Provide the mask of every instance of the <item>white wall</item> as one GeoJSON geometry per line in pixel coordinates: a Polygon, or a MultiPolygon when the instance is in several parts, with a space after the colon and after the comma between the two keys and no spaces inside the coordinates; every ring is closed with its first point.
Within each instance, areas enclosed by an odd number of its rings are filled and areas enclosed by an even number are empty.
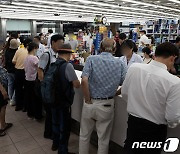
{"type": "Polygon", "coordinates": [[[31,22],[28,20],[7,20],[6,26],[6,30],[9,31],[31,31],[31,22]]]}

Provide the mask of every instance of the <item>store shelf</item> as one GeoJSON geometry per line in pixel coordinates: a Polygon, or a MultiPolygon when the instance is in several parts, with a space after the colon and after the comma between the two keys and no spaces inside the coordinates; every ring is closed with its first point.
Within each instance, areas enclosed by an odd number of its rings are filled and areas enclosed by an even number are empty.
{"type": "Polygon", "coordinates": [[[177,33],[175,34],[169,34],[172,35],[179,35],[177,33]]]}
{"type": "Polygon", "coordinates": [[[179,22],[176,20],[164,20],[158,19],[160,20],[151,21],[151,23],[155,23],[152,25],[153,24],[148,24],[149,22],[147,22],[146,29],[147,35],[153,35],[155,39],[159,38],[162,43],[165,39],[169,41],[173,39],[174,40],[177,35],[178,37],[179,33],[178,33],[180,30],[180,22],[179,22]],[[153,26],[153,30],[152,28],[153,26]]]}

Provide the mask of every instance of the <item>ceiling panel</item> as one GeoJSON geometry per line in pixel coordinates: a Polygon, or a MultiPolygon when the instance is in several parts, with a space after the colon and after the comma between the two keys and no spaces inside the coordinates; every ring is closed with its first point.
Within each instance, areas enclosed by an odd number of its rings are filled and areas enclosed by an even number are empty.
{"type": "Polygon", "coordinates": [[[97,15],[106,15],[109,22],[119,22],[126,19],[130,19],[133,21],[138,20],[157,19],[161,18],[170,19],[180,19],[180,0],[105,0],[107,1],[101,0],[0,0],[0,18],[7,18],[30,19],[53,20],[80,21],[93,22],[94,17],[97,15]],[[59,16],[54,16],[54,14],[59,14],[59,16]]]}

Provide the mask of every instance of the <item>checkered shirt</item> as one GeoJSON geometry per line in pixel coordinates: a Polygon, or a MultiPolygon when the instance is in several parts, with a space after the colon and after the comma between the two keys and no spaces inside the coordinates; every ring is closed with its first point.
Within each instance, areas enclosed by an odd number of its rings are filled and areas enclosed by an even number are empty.
{"type": "Polygon", "coordinates": [[[115,58],[111,53],[105,52],[103,52],[99,55],[97,55],[88,57],[85,65],[83,70],[82,77],[88,77],[89,79],[89,86],[91,97],[92,98],[106,98],[115,96],[117,88],[121,85],[122,85],[123,81],[124,81],[127,70],[127,68],[122,61],[122,60],[115,58]]]}

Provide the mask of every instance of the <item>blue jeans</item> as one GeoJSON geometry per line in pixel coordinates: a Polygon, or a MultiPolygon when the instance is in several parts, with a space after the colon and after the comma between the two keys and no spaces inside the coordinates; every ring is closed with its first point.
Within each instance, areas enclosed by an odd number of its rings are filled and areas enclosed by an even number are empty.
{"type": "Polygon", "coordinates": [[[8,91],[9,99],[15,102],[15,74],[13,73],[8,73],[8,91]]]}
{"type": "Polygon", "coordinates": [[[58,107],[56,108],[52,108],[52,118],[53,128],[52,126],[53,132],[53,144],[59,147],[58,150],[58,154],[68,154],[68,143],[70,135],[71,127],[71,110],[70,108],[66,108],[62,109],[58,107]]]}

